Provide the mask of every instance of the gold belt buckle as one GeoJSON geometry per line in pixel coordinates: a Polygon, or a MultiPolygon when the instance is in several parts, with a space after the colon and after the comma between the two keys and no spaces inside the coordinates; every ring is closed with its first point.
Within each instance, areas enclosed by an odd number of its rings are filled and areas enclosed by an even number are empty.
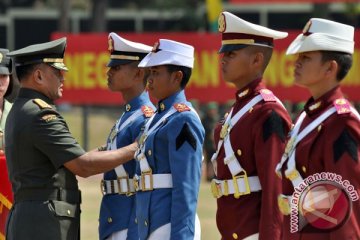
{"type": "Polygon", "coordinates": [[[250,188],[246,171],[244,169],[242,172],[242,175],[240,171],[240,175],[234,176],[233,175],[234,192],[235,190],[234,196],[237,200],[240,196],[250,194],[250,188]],[[245,190],[244,192],[240,192],[237,179],[243,179],[245,184],[245,190]]]}
{"type": "Polygon", "coordinates": [[[216,179],[212,179],[211,184],[211,192],[214,198],[220,198],[222,195],[221,189],[221,185],[220,184],[216,182],[216,179]]]}
{"type": "Polygon", "coordinates": [[[134,175],[133,180],[133,184],[135,191],[139,191],[140,190],[139,185],[139,177],[136,175],[134,175]]]}
{"type": "Polygon", "coordinates": [[[142,172],[141,175],[141,190],[144,191],[152,191],[153,189],[153,181],[152,170],[148,170],[150,171],[142,172]],[[150,179],[150,186],[148,189],[146,186],[146,180],[145,182],[147,175],[150,179]]]}
{"type": "Polygon", "coordinates": [[[117,178],[118,185],[119,191],[118,195],[119,194],[124,194],[128,196],[129,194],[133,194],[130,191],[130,189],[129,178],[127,174],[126,176],[120,177],[117,178]],[[126,181],[127,191],[123,191],[121,185],[121,181],[124,179],[126,181]]]}
{"type": "Polygon", "coordinates": [[[288,197],[285,196],[281,194],[278,197],[278,205],[280,212],[284,215],[289,215],[291,211],[290,206],[289,200],[288,197]]]}
{"type": "Polygon", "coordinates": [[[102,179],[100,182],[100,188],[102,195],[105,195],[106,193],[105,185],[105,181],[102,179]]]}

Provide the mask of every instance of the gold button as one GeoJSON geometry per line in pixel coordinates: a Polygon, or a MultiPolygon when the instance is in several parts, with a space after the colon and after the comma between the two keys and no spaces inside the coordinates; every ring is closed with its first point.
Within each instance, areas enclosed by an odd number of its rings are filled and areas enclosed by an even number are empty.
{"type": "Polygon", "coordinates": [[[110,223],[112,222],[112,218],[110,217],[107,219],[109,224],[110,223]]]}
{"type": "Polygon", "coordinates": [[[148,223],[145,219],[144,225],[147,226],[148,226],[148,223]]]}
{"type": "Polygon", "coordinates": [[[242,154],[242,152],[239,148],[237,151],[238,156],[241,156],[242,154]]]}
{"type": "Polygon", "coordinates": [[[137,225],[138,221],[136,217],[135,220],[134,220],[137,225]]]}
{"type": "Polygon", "coordinates": [[[304,166],[302,166],[302,170],[305,174],[306,172],[306,167],[304,166]]]}
{"type": "Polygon", "coordinates": [[[160,105],[160,109],[161,111],[165,110],[165,106],[162,102],[160,105]]]}
{"type": "Polygon", "coordinates": [[[233,233],[232,236],[234,239],[238,239],[238,235],[235,233],[233,233]]]}
{"type": "Polygon", "coordinates": [[[151,156],[152,155],[152,151],[150,150],[148,150],[148,156],[151,156]]]}
{"type": "Polygon", "coordinates": [[[131,107],[131,105],[130,104],[126,104],[126,111],[130,111],[131,107]]]}
{"type": "Polygon", "coordinates": [[[69,210],[67,210],[67,214],[70,215],[71,213],[71,211],[69,210]]]}
{"type": "Polygon", "coordinates": [[[317,129],[318,132],[321,131],[322,127],[322,125],[319,125],[317,129]]]}

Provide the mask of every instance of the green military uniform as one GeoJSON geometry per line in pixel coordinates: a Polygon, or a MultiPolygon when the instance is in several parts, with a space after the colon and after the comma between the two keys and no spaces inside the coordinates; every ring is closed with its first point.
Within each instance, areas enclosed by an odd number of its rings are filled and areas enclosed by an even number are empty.
{"type": "MultiPolygon", "coordinates": [[[[80,208],[81,196],[75,175],[64,166],[65,163],[86,153],[71,135],[64,119],[56,110],[52,100],[38,91],[26,88],[21,88],[18,95],[8,116],[5,129],[6,133],[5,140],[6,144],[5,149],[9,174],[13,189],[15,202],[12,208],[7,225],[7,240],[14,240],[31,239],[62,240],[79,239],[80,219],[80,208]]],[[[32,46],[8,54],[13,57],[17,66],[44,62],[56,68],[65,68],[62,61],[66,43],[65,39],[32,46]]]]}

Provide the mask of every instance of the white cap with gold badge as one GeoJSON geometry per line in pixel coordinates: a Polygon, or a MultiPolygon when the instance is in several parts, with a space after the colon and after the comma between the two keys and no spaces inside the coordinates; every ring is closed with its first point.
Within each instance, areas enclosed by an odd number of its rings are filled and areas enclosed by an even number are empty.
{"type": "Polygon", "coordinates": [[[194,47],[190,45],[166,39],[161,39],[155,43],[153,48],[151,52],[140,62],[139,67],[149,67],[163,65],[172,65],[183,66],[193,68],[194,60],[194,47]]]}
{"type": "Polygon", "coordinates": [[[140,61],[151,51],[152,47],[144,44],[130,41],[123,38],[113,32],[109,34],[108,39],[109,48],[108,49],[110,53],[110,60],[107,66],[110,67],[130,63],[134,61],[140,61]]]}
{"type": "Polygon", "coordinates": [[[291,43],[287,50],[286,55],[293,54],[304,52],[315,51],[335,51],[348,53],[353,54],[354,50],[354,27],[336,22],[324,19],[316,18],[311,18],[305,26],[302,34],[298,35],[296,39],[291,43]]]}
{"type": "Polygon", "coordinates": [[[228,12],[222,12],[219,17],[218,24],[218,29],[222,34],[222,45],[219,51],[221,53],[235,50],[243,48],[250,45],[255,45],[267,47],[273,47],[273,39],[280,39],[284,38],[288,36],[288,32],[283,32],[277,31],[258,25],[248,22],[228,12]]]}

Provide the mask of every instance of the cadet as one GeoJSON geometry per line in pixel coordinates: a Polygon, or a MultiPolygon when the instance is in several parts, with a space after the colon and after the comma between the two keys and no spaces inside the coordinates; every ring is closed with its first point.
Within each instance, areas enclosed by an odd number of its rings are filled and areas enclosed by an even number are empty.
{"type": "Polygon", "coordinates": [[[53,101],[61,97],[64,80],[64,73],[67,69],[63,62],[66,43],[66,37],[57,40],[41,44],[33,45],[9,53],[16,65],[16,73],[20,82],[20,90],[7,119],[5,130],[5,150],[10,179],[14,195],[14,204],[11,210],[7,228],[7,240],[21,239],[79,239],[80,215],[80,208],[81,196],[75,175],[85,177],[107,171],[133,158],[134,153],[137,147],[136,143],[118,150],[100,152],[94,151],[86,153],[72,136],[64,119],[56,110],[53,101]]]}
{"type": "Polygon", "coordinates": [[[219,51],[222,55],[221,61],[223,78],[226,82],[234,84],[238,88],[235,96],[236,100],[230,111],[216,127],[214,133],[214,137],[217,150],[212,159],[215,166],[215,171],[217,178],[212,181],[212,192],[217,201],[217,226],[223,239],[270,239],[280,239],[281,214],[277,209],[277,195],[280,191],[280,182],[272,171],[281,155],[284,149],[285,139],[290,126],[290,118],[286,110],[278,99],[267,89],[262,81],[263,74],[271,58],[274,39],[286,38],[287,33],[274,30],[247,22],[228,12],[222,12],[219,18],[219,30],[222,34],[222,45],[219,51]]]}
{"type": "Polygon", "coordinates": [[[1,105],[0,112],[0,183],[1,181],[0,188],[0,239],[5,239],[5,225],[8,214],[12,205],[13,199],[13,195],[11,189],[11,185],[8,178],[6,163],[4,149],[4,134],[5,124],[7,117],[12,105],[6,98],[10,96],[14,90],[14,80],[12,76],[12,64],[11,60],[6,54],[10,51],[6,49],[0,49],[0,107],[1,105]]]}
{"type": "Polygon", "coordinates": [[[204,130],[198,115],[186,99],[184,89],[190,78],[194,60],[194,48],[189,45],[166,39],[160,39],[154,46],[153,50],[140,62],[139,67],[150,67],[150,76],[148,80],[148,88],[151,95],[159,100],[156,114],[147,122],[140,138],[140,150],[135,154],[138,161],[135,178],[138,192],[136,198],[137,216],[136,221],[138,225],[140,239],[158,240],[181,239],[194,239],[194,235],[201,231],[195,227],[195,220],[201,173],[202,150],[204,138],[204,130]]]}
{"type": "Polygon", "coordinates": [[[299,116],[292,131],[284,154],[276,169],[276,173],[283,178],[283,195],[279,195],[279,206],[284,216],[283,239],[317,239],[322,240],[329,239],[360,239],[360,203],[357,199],[360,188],[360,166],[359,162],[360,138],[360,118],[358,113],[345,98],[340,88],[340,83],[345,77],[351,68],[354,49],[354,27],[321,18],[313,18],[308,21],[301,34],[290,44],[287,50],[287,54],[297,54],[294,72],[295,83],[308,89],[312,96],[305,105],[304,110],[299,116]],[[311,193],[316,195],[306,194],[306,189],[301,197],[308,200],[303,204],[299,203],[296,214],[290,213],[291,209],[290,202],[293,202],[291,196],[294,192],[294,188],[302,184],[303,180],[324,172],[336,174],[346,185],[319,185],[309,185],[307,189],[311,189],[311,193]],[[292,226],[295,232],[290,234],[290,217],[296,217],[298,212],[304,220],[300,226],[292,226]],[[350,198],[341,198],[344,187],[352,187],[356,202],[351,202],[350,198]],[[323,189],[330,187],[339,195],[335,197],[323,189]],[[322,196],[326,196],[326,200],[330,200],[330,205],[321,205],[322,196]],[[338,202],[342,199],[348,200],[338,202]]]}
{"type": "MultiPolygon", "coordinates": [[[[114,33],[110,33],[108,38],[110,54],[110,60],[108,64],[109,69],[107,73],[108,79],[108,86],[111,91],[121,92],[123,98],[126,104],[123,114],[113,127],[109,135],[106,148],[111,150],[128,145],[135,141],[146,118],[151,117],[154,112],[154,107],[149,98],[148,93],[144,91],[149,73],[149,71],[138,67],[139,62],[153,49],[149,46],[129,41],[121,37],[114,33]]],[[[118,166],[114,169],[104,174],[104,179],[101,183],[102,191],[104,195],[101,204],[99,234],[101,240],[105,239],[122,240],[120,239],[139,240],[137,226],[135,222],[135,192],[132,178],[134,177],[136,161],[135,160],[118,166]]]]}

